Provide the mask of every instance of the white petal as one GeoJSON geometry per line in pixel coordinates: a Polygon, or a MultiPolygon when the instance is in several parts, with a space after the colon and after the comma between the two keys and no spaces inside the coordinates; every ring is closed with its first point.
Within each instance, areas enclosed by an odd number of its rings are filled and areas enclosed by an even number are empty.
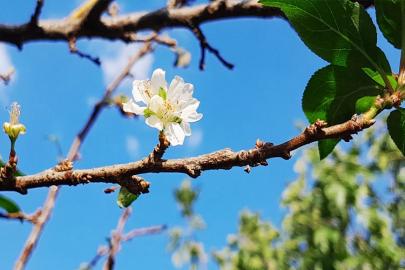
{"type": "Polygon", "coordinates": [[[184,131],[183,130],[179,124],[174,122],[171,122],[167,124],[165,130],[165,134],[168,141],[174,146],[178,145],[182,145],[184,141],[185,135],[184,131]]]}
{"type": "Polygon", "coordinates": [[[132,101],[132,98],[129,102],[125,103],[123,103],[123,110],[126,112],[130,112],[134,113],[138,115],[144,115],[144,110],[148,107],[142,107],[137,104],[136,103],[132,101]]]}
{"type": "Polygon", "coordinates": [[[154,112],[157,113],[162,106],[164,102],[163,98],[159,96],[156,95],[152,97],[149,103],[149,109],[154,112]]]}
{"type": "Polygon", "coordinates": [[[167,93],[167,83],[165,79],[165,71],[159,68],[154,71],[152,75],[151,82],[152,86],[154,90],[154,94],[157,95],[158,95],[160,87],[162,87],[167,93]]]}
{"type": "Polygon", "coordinates": [[[186,118],[190,115],[194,113],[196,113],[197,107],[198,109],[200,102],[196,99],[194,98],[180,103],[181,107],[180,109],[181,113],[181,118],[186,118]]]}
{"type": "Polygon", "coordinates": [[[187,121],[183,120],[180,125],[183,130],[185,134],[185,136],[190,136],[191,134],[191,130],[190,125],[187,121]]]}
{"type": "Polygon", "coordinates": [[[146,118],[146,124],[159,130],[163,130],[163,123],[159,118],[154,115],[149,116],[151,117],[146,118]]]}
{"type": "Polygon", "coordinates": [[[183,119],[183,122],[184,120],[188,122],[195,122],[199,120],[203,117],[203,114],[195,112],[192,113],[186,117],[181,119],[183,119]]]}
{"type": "Polygon", "coordinates": [[[194,87],[193,84],[188,83],[187,82],[184,86],[182,93],[181,99],[191,99],[194,91],[194,87]]]}
{"type": "Polygon", "coordinates": [[[133,95],[135,102],[143,102],[146,104],[148,103],[149,99],[150,98],[145,99],[145,97],[141,90],[140,86],[146,82],[142,80],[135,80],[133,83],[132,95],[133,95]]]}
{"type": "Polygon", "coordinates": [[[175,76],[170,85],[169,89],[167,93],[167,98],[172,101],[177,101],[182,94],[183,89],[185,85],[184,82],[184,80],[179,76],[175,76]]]}

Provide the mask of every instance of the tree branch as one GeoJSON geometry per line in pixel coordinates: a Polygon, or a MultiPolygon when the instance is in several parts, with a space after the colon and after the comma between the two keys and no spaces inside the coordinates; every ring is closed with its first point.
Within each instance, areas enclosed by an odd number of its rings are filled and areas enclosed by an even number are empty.
{"type": "Polygon", "coordinates": [[[270,143],[266,143],[259,147],[253,149],[234,152],[228,148],[195,157],[181,159],[155,160],[147,157],[139,161],[126,164],[116,165],[83,170],[75,170],[63,172],[56,172],[51,169],[38,174],[26,176],[16,177],[15,181],[3,183],[0,190],[26,193],[28,189],[56,185],[73,185],[104,182],[118,184],[127,188],[134,194],[138,194],[143,191],[147,182],[139,179],[136,175],[148,173],[154,173],[171,172],[184,173],[193,178],[200,176],[203,171],[210,170],[228,170],[234,167],[267,165],[266,159],[278,157],[285,159],[291,158],[290,152],[312,142],[334,138],[342,138],[346,140],[350,139],[352,134],[356,134],[360,131],[374,124],[375,120],[367,120],[362,116],[358,117],[355,114],[352,119],[344,123],[336,125],[330,127],[326,127],[326,122],[318,120],[313,124],[308,126],[302,134],[284,143],[277,145],[270,143]]]}
{"type": "Polygon", "coordinates": [[[112,231],[111,234],[110,248],[108,254],[107,260],[103,266],[103,270],[112,270],[114,266],[114,259],[115,255],[119,252],[122,232],[124,228],[126,222],[131,212],[131,207],[127,207],[123,212],[118,222],[116,230],[112,231]]]}
{"type": "MultiPolygon", "coordinates": [[[[57,197],[60,190],[57,186],[51,186],[50,190],[44,204],[42,214],[38,217],[38,221],[34,226],[24,246],[19,258],[16,261],[14,269],[23,269],[25,266],[33,250],[37,244],[39,238],[52,212],[57,197]]],[[[79,151],[79,149],[88,132],[100,113],[103,106],[103,103],[98,103],[95,107],[93,112],[82,131],[78,135],[75,139],[68,154],[68,160],[74,161],[79,151]]],[[[111,85],[107,89],[104,95],[103,100],[107,99],[115,90],[121,81],[128,73],[133,64],[141,57],[145,54],[150,51],[150,40],[145,42],[144,47],[139,51],[137,55],[130,59],[128,64],[123,71],[111,85]]],[[[0,180],[0,187],[3,184],[0,180]]]]}
{"type": "Polygon", "coordinates": [[[37,223],[39,215],[40,216],[43,210],[39,209],[37,211],[31,214],[26,214],[22,212],[12,213],[0,213],[0,218],[9,219],[17,219],[21,221],[21,222],[25,220],[34,223],[34,224],[37,223]]]}

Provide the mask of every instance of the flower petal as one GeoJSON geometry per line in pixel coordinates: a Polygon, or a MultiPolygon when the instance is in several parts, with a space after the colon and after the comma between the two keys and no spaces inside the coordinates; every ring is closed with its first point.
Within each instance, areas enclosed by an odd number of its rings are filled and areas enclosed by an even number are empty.
{"type": "Polygon", "coordinates": [[[182,118],[184,122],[185,121],[190,122],[195,122],[199,120],[203,117],[203,114],[195,112],[192,113],[186,117],[182,118]]]}
{"type": "Polygon", "coordinates": [[[196,113],[197,108],[198,108],[200,103],[197,99],[193,98],[186,101],[180,102],[181,108],[180,107],[181,114],[181,118],[184,119],[186,118],[193,113],[196,113]]]}
{"type": "Polygon", "coordinates": [[[136,103],[132,101],[132,99],[126,103],[123,103],[123,109],[125,112],[129,112],[134,113],[138,115],[144,115],[144,110],[148,107],[142,107],[137,104],[136,103]]]}
{"type": "Polygon", "coordinates": [[[194,87],[193,84],[187,83],[186,83],[183,88],[182,93],[182,97],[181,95],[180,99],[186,99],[184,100],[191,99],[194,91],[194,87]]]}
{"type": "Polygon", "coordinates": [[[189,136],[191,135],[191,131],[190,124],[186,121],[183,120],[180,125],[183,130],[185,134],[185,136],[189,136]]]}
{"type": "Polygon", "coordinates": [[[159,109],[163,106],[164,101],[162,97],[156,95],[152,97],[149,104],[149,109],[152,111],[156,113],[158,113],[159,109]]]}
{"type": "Polygon", "coordinates": [[[154,115],[149,116],[151,117],[146,118],[146,124],[159,130],[163,130],[163,123],[159,118],[154,115]]]}
{"type": "Polygon", "coordinates": [[[184,141],[185,136],[185,132],[184,131],[178,123],[171,122],[167,124],[165,130],[165,134],[168,141],[174,146],[178,145],[182,145],[184,141]]]}
{"type": "Polygon", "coordinates": [[[170,84],[169,89],[167,93],[167,98],[172,101],[174,102],[178,100],[182,94],[183,89],[185,85],[184,82],[183,78],[182,78],[179,76],[175,76],[171,83],[170,84]]]}
{"type": "Polygon", "coordinates": [[[160,87],[162,87],[167,93],[167,83],[165,79],[165,71],[159,68],[154,71],[152,75],[151,82],[154,91],[154,95],[158,95],[160,87]]]}
{"type": "Polygon", "coordinates": [[[133,83],[133,85],[132,94],[135,101],[136,102],[143,102],[146,104],[148,104],[149,98],[146,96],[145,95],[143,91],[141,91],[143,84],[144,86],[147,82],[143,80],[135,80],[133,83]]]}

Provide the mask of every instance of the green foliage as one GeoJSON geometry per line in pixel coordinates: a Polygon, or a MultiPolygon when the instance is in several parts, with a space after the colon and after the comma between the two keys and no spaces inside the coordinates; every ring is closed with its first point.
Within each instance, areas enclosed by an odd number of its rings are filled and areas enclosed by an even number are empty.
{"type": "Polygon", "coordinates": [[[400,151],[405,155],[405,110],[402,108],[397,108],[397,110],[391,112],[387,120],[388,127],[389,133],[391,137],[400,151]]]}
{"type": "Polygon", "coordinates": [[[175,190],[174,194],[181,210],[183,216],[188,217],[192,217],[193,215],[193,211],[192,207],[200,192],[198,189],[192,189],[191,186],[191,182],[188,180],[184,180],[181,185],[180,188],[175,190]]]}
{"type": "Polygon", "coordinates": [[[405,3],[400,0],[375,0],[374,4],[376,9],[377,22],[381,31],[386,39],[397,49],[401,49],[402,45],[402,35],[397,33],[402,33],[402,10],[405,3]]]}
{"type": "MultiPolygon", "coordinates": [[[[303,110],[310,123],[314,123],[319,118],[327,121],[328,125],[335,125],[347,121],[353,114],[358,113],[355,109],[368,110],[377,95],[383,95],[383,88],[367,75],[360,69],[351,69],[344,67],[329,65],[317,71],[311,78],[308,83],[303,96],[302,104],[303,110]]],[[[339,141],[335,139],[319,141],[319,146],[320,158],[323,159],[332,151],[339,141]]]]}
{"type": "Polygon", "coordinates": [[[294,166],[299,178],[291,183],[282,195],[282,205],[289,210],[282,223],[282,229],[276,229],[269,223],[261,220],[260,215],[243,212],[239,222],[238,234],[228,236],[228,246],[212,255],[222,270],[229,269],[342,269],[404,269],[405,251],[405,171],[405,159],[398,150],[386,132],[381,131],[382,125],[368,130],[346,150],[336,148],[327,159],[320,161],[316,149],[312,147],[307,148],[294,166]],[[380,187],[386,185],[387,178],[391,179],[389,194],[380,187]],[[375,191],[376,187],[380,189],[383,197],[375,191]],[[376,183],[375,175],[380,176],[376,183]]]}
{"type": "Polygon", "coordinates": [[[20,212],[20,209],[18,205],[11,200],[1,195],[0,196],[0,207],[7,211],[9,213],[16,213],[20,212]]]}
{"type": "MultiPolygon", "coordinates": [[[[326,0],[310,1],[284,0],[259,0],[265,5],[281,8],[302,40],[308,48],[331,65],[317,71],[309,81],[304,93],[302,105],[304,112],[310,123],[315,122],[318,118],[327,122],[330,126],[342,123],[350,119],[352,115],[367,112],[370,108],[377,95],[384,96],[397,88],[397,81],[392,75],[391,67],[383,51],[377,47],[377,38],[376,29],[370,17],[361,5],[347,0],[340,0],[330,1],[326,0]]],[[[401,41],[402,29],[401,8],[405,8],[397,0],[376,1],[378,22],[385,36],[395,44],[401,41]],[[395,12],[391,13],[395,8],[395,12]]],[[[329,155],[340,140],[334,139],[319,142],[319,151],[321,160],[329,155]]],[[[372,118],[382,110],[375,110],[367,116],[372,118]]]]}
{"type": "Polygon", "coordinates": [[[124,207],[128,207],[141,195],[139,194],[133,194],[126,189],[125,187],[121,187],[119,193],[117,197],[117,203],[120,208],[124,207]]]}
{"type": "Polygon", "coordinates": [[[177,267],[182,267],[187,264],[189,265],[189,269],[196,270],[200,265],[204,270],[207,259],[207,256],[205,252],[203,243],[196,241],[196,231],[205,229],[206,226],[204,220],[198,215],[193,212],[193,207],[200,192],[198,189],[192,188],[190,180],[184,180],[178,189],[177,188],[174,192],[175,197],[182,215],[185,220],[187,225],[184,227],[176,227],[169,231],[169,238],[168,251],[172,252],[172,262],[177,267]]]}
{"type": "Polygon", "coordinates": [[[356,3],[346,0],[340,0],[330,1],[326,0],[310,1],[282,0],[261,0],[260,2],[266,5],[281,8],[302,40],[313,52],[326,61],[334,65],[345,66],[369,67],[380,72],[383,76],[383,70],[381,60],[378,55],[378,49],[376,45],[377,38],[376,29],[370,17],[363,7],[356,3]]]}

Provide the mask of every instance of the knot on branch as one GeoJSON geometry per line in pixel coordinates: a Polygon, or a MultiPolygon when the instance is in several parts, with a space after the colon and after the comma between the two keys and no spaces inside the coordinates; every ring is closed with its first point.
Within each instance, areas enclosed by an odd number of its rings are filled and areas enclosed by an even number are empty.
{"type": "Polygon", "coordinates": [[[73,168],[73,162],[69,161],[69,159],[65,159],[65,160],[58,165],[57,165],[54,167],[54,171],[59,172],[72,170],[73,168]]]}
{"type": "Polygon", "coordinates": [[[318,118],[314,123],[310,125],[305,129],[305,133],[310,136],[312,136],[318,134],[322,132],[322,128],[326,127],[327,126],[327,122],[318,118]]]}
{"type": "Polygon", "coordinates": [[[142,194],[149,193],[150,182],[145,181],[143,178],[135,175],[132,176],[127,178],[122,179],[119,183],[119,184],[127,189],[127,190],[133,194],[142,194]]]}
{"type": "Polygon", "coordinates": [[[1,176],[3,179],[12,180],[14,172],[18,171],[17,170],[18,157],[16,157],[16,153],[15,150],[12,149],[10,152],[9,159],[7,163],[5,165],[1,170],[1,176]]]}

